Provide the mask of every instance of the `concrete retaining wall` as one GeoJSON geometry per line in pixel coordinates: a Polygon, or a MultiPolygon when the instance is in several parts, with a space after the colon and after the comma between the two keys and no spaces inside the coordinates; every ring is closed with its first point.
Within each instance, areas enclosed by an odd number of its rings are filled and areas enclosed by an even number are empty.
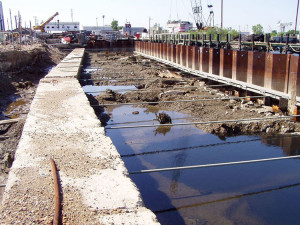
{"type": "Polygon", "coordinates": [[[48,224],[52,220],[54,213],[54,193],[52,173],[49,159],[53,158],[57,165],[62,186],[63,204],[63,215],[65,224],[158,224],[155,215],[149,210],[144,207],[140,194],[135,185],[131,180],[120,156],[109,138],[105,136],[105,132],[90,105],[77,79],[78,74],[85,49],[75,49],[55,68],[40,82],[36,95],[32,103],[16,153],[16,157],[10,172],[4,196],[0,218],[1,224],[48,224]]]}

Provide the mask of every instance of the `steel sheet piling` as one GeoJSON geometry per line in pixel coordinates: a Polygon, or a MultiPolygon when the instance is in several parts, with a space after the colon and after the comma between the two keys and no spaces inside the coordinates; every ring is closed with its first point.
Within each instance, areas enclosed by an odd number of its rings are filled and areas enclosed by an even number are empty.
{"type": "Polygon", "coordinates": [[[176,63],[179,64],[180,64],[181,49],[181,46],[180,45],[176,45],[176,63]]]}
{"type": "Polygon", "coordinates": [[[191,46],[186,46],[186,55],[187,53],[186,58],[186,65],[187,67],[192,69],[193,65],[193,58],[194,60],[193,55],[193,47],[191,46]]]}
{"type": "Polygon", "coordinates": [[[176,63],[176,45],[171,45],[171,61],[174,63],[176,63]]]}
{"type": "Polygon", "coordinates": [[[232,50],[222,49],[220,51],[220,76],[228,78],[232,78],[232,55],[233,51],[232,50]]]}
{"type": "Polygon", "coordinates": [[[266,60],[265,81],[265,88],[266,88],[282,92],[287,93],[288,72],[287,63],[287,55],[278,54],[266,53],[266,60]]]}
{"type": "MultiPolygon", "coordinates": [[[[175,63],[179,65],[193,70],[220,76],[238,81],[245,82],[245,84],[259,86],[263,88],[267,91],[269,90],[283,93],[284,98],[286,98],[286,94],[300,97],[300,61],[299,56],[291,55],[275,54],[262,52],[230,50],[224,49],[217,49],[193,46],[178,45],[167,43],[160,43],[136,41],[134,47],[136,51],[161,59],[175,63]]],[[[102,42],[97,45],[102,44],[104,48],[106,43],[102,42]]]]}
{"type": "Polygon", "coordinates": [[[246,82],[247,82],[247,74],[248,56],[248,52],[246,51],[233,51],[232,68],[232,79],[241,81],[246,82]]]}
{"type": "Polygon", "coordinates": [[[192,48],[192,69],[197,70],[199,70],[199,51],[198,47],[194,46],[192,48]]]}
{"type": "Polygon", "coordinates": [[[251,84],[257,85],[263,87],[264,87],[265,76],[266,54],[263,52],[254,52],[250,51],[249,53],[248,51],[248,82],[251,84]],[[251,79],[251,83],[250,81],[251,79]]]}
{"type": "Polygon", "coordinates": [[[288,94],[293,95],[291,94],[296,93],[296,96],[300,97],[300,58],[299,56],[291,55],[290,65],[289,82],[289,87],[288,94]]]}
{"type": "Polygon", "coordinates": [[[185,45],[181,45],[180,60],[180,65],[182,66],[186,66],[186,46],[185,45]]]}
{"type": "Polygon", "coordinates": [[[209,71],[209,48],[202,48],[202,51],[199,53],[201,54],[200,59],[201,72],[205,72],[208,73],[209,71]]]}
{"type": "Polygon", "coordinates": [[[216,75],[219,75],[220,65],[220,51],[221,50],[217,49],[210,48],[209,51],[209,73],[216,75]]]}

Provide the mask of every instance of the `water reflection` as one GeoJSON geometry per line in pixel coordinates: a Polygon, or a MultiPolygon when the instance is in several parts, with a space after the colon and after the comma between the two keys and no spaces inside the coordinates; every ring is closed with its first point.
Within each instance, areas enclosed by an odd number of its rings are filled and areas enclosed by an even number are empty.
{"type": "Polygon", "coordinates": [[[296,138],[299,136],[295,135],[278,135],[275,137],[271,138],[267,136],[262,136],[262,142],[268,145],[277,146],[281,147],[285,154],[289,156],[293,156],[298,155],[300,154],[300,138],[296,138]]]}
{"type": "Polygon", "coordinates": [[[171,126],[160,126],[156,128],[155,131],[155,136],[158,136],[156,135],[161,134],[165,136],[167,133],[171,131],[171,126]]]}
{"type": "MultiPolygon", "coordinates": [[[[143,175],[132,175],[131,177],[140,190],[146,206],[157,213],[157,217],[162,224],[289,224],[297,224],[300,218],[298,199],[300,199],[300,161],[294,159],[281,161],[215,168],[209,168],[173,171],[143,175]]],[[[231,137],[221,140],[212,134],[207,134],[193,126],[174,127],[165,133],[154,128],[114,130],[108,130],[107,135],[111,137],[121,155],[129,171],[145,169],[175,167],[237,161],[241,161],[295,155],[299,153],[300,136],[247,136],[231,137]]],[[[131,112],[138,109],[127,106],[115,108],[112,112],[114,123],[141,121],[148,121],[155,117],[158,107],[148,110],[138,108],[140,114],[132,116],[131,112]]],[[[173,112],[166,112],[173,118],[187,117],[187,115],[173,112]]],[[[141,123],[148,124],[157,123],[157,121],[141,123]]],[[[187,118],[178,122],[188,122],[187,118]]]]}

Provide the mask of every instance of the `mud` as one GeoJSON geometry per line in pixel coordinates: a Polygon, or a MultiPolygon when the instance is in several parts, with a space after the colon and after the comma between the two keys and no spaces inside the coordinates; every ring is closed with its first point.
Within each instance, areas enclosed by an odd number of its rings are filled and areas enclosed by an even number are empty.
{"type": "MultiPolygon", "coordinates": [[[[138,90],[127,92],[122,94],[109,90],[105,93],[101,93],[94,99],[100,104],[152,102],[148,105],[136,105],[139,106],[151,106],[151,110],[157,111],[162,110],[175,111],[191,115],[193,118],[190,122],[207,121],[216,121],[283,116],[287,113],[280,110],[274,110],[274,107],[263,105],[261,99],[257,98],[250,98],[245,100],[237,99],[218,100],[215,98],[223,98],[230,95],[227,93],[235,93],[234,89],[227,87],[210,87],[210,85],[216,84],[190,75],[162,64],[149,60],[137,55],[127,55],[117,54],[113,56],[97,53],[89,53],[87,59],[87,64],[92,67],[99,68],[99,70],[83,75],[84,78],[90,78],[94,80],[83,82],[83,85],[87,84],[102,85],[135,85],[138,90]],[[190,100],[195,100],[197,99],[207,99],[204,101],[194,102],[156,103],[163,101],[190,100]],[[100,78],[105,80],[96,80],[100,78]]],[[[300,128],[299,124],[290,119],[277,121],[275,120],[265,120],[257,122],[222,123],[205,125],[197,125],[197,127],[207,132],[223,137],[230,136],[256,134],[267,133],[267,134],[300,132],[300,128]]],[[[105,114],[104,109],[109,114],[113,106],[109,106],[101,109],[101,117],[105,114]]],[[[246,95],[257,96],[253,92],[246,95]]],[[[276,104],[276,100],[272,103],[276,104]]]]}

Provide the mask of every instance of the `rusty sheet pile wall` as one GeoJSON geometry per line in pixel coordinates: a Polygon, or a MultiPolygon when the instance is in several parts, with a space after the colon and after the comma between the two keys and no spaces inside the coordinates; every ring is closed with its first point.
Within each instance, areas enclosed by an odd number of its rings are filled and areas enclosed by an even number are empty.
{"type": "Polygon", "coordinates": [[[98,40],[94,40],[89,42],[88,41],[87,49],[97,49],[113,51],[113,50],[132,51],[134,47],[134,41],[132,40],[120,40],[114,41],[98,40]]]}
{"type": "Polygon", "coordinates": [[[300,102],[300,86],[299,81],[300,69],[299,56],[287,54],[276,54],[261,52],[244,51],[220,49],[198,47],[196,46],[175,45],[163,43],[156,43],[137,41],[135,43],[135,51],[144,55],[171,65],[200,76],[219,81],[219,82],[228,83],[246,90],[262,93],[277,98],[286,98],[290,99],[294,92],[297,97],[298,105],[300,102]]]}

